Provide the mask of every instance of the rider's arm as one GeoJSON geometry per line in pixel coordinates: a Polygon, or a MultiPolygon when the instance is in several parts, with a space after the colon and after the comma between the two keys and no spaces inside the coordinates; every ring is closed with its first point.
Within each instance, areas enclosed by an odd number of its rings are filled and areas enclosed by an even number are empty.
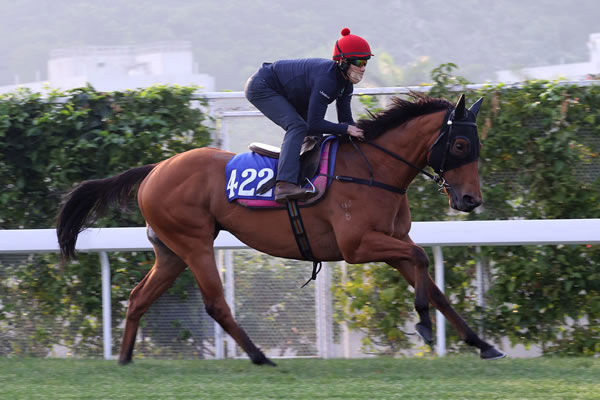
{"type": "Polygon", "coordinates": [[[337,110],[338,114],[338,119],[340,122],[344,122],[348,124],[347,133],[351,136],[361,139],[364,139],[364,135],[363,131],[359,128],[355,126],[354,127],[355,123],[352,117],[351,109],[350,105],[352,89],[348,94],[341,97],[336,101],[337,110]]]}
{"type": "Polygon", "coordinates": [[[341,123],[346,123],[351,125],[355,125],[352,115],[350,103],[351,103],[351,93],[345,94],[341,97],[337,99],[336,104],[337,113],[338,117],[338,121],[341,123]]]}
{"type": "Polygon", "coordinates": [[[309,133],[313,135],[319,135],[323,133],[342,135],[346,133],[348,128],[348,122],[335,123],[325,120],[325,115],[328,106],[335,98],[335,90],[332,90],[325,85],[317,85],[312,90],[309,102],[307,116],[307,121],[309,128],[309,133]]]}

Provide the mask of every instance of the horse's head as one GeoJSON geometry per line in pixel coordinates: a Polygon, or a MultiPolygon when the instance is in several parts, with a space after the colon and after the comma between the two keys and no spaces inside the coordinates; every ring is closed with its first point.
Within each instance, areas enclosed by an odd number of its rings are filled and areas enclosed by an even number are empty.
{"type": "Polygon", "coordinates": [[[455,108],[448,113],[443,125],[441,134],[431,148],[428,159],[428,163],[440,177],[444,191],[448,195],[450,206],[456,210],[469,212],[482,204],[482,199],[478,169],[478,164],[480,145],[477,129],[476,118],[483,99],[482,97],[468,109],[465,106],[465,98],[462,94],[455,108]]]}

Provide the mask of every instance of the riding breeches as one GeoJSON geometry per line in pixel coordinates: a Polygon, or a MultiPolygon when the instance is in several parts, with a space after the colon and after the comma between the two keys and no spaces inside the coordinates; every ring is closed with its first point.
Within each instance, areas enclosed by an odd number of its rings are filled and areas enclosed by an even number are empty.
{"type": "Polygon", "coordinates": [[[285,133],[278,162],[277,181],[283,181],[298,184],[300,169],[300,158],[299,156],[304,139],[308,133],[308,126],[306,122],[288,100],[268,85],[265,79],[261,78],[259,72],[249,78],[246,84],[245,91],[246,98],[259,110],[267,117],[285,130],[285,133]]]}

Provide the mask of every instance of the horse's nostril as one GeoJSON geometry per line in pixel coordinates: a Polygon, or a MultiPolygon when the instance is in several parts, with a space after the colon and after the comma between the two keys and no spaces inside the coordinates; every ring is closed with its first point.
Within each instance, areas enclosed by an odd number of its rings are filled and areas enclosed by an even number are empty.
{"type": "Polygon", "coordinates": [[[480,202],[473,197],[469,195],[464,195],[463,197],[463,201],[467,207],[476,207],[480,205],[480,202]]]}

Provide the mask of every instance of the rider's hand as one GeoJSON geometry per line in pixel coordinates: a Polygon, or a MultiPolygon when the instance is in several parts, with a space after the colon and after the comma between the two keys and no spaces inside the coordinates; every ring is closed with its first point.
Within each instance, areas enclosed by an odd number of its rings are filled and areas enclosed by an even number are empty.
{"type": "Polygon", "coordinates": [[[347,133],[351,136],[357,138],[361,140],[364,140],[364,135],[362,129],[359,128],[353,125],[348,125],[347,133]]]}

